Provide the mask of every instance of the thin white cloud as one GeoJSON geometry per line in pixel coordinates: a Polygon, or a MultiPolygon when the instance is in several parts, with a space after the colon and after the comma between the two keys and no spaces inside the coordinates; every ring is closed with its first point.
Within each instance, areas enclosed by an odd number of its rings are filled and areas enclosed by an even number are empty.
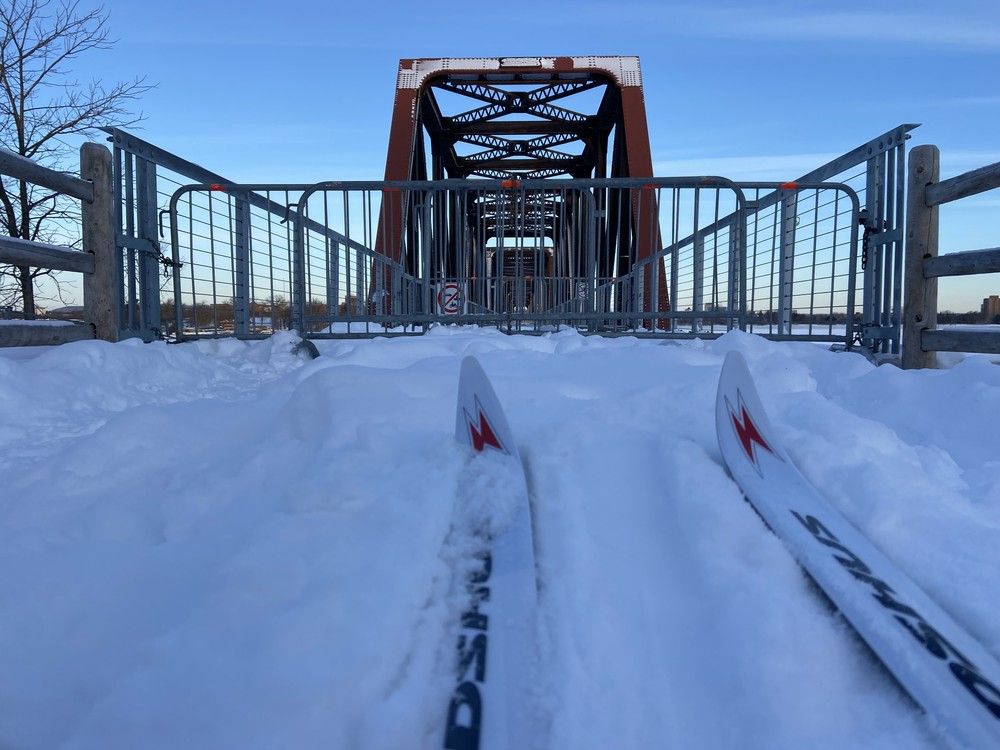
{"type": "MultiPolygon", "coordinates": [[[[747,156],[715,156],[656,159],[653,164],[654,174],[661,176],[715,175],[735,180],[754,180],[767,181],[795,179],[837,158],[841,153],[829,152],[815,152],[811,153],[761,155],[747,156]]],[[[1000,152],[953,150],[941,148],[941,177],[947,177],[1000,161],[1000,152]]]]}
{"type": "Polygon", "coordinates": [[[616,5],[613,17],[609,17],[607,6],[594,4],[583,6],[572,14],[559,17],[561,23],[598,24],[605,26],[617,20],[638,31],[672,36],[728,38],[754,40],[870,42],[880,44],[919,44],[932,47],[953,47],[967,50],[1000,51],[1000,14],[980,7],[955,8],[953,3],[944,11],[933,5],[922,9],[904,4],[893,10],[880,10],[865,6],[849,9],[827,10],[795,4],[774,5],[744,4],[708,7],[684,4],[625,3],[616,5]]]}
{"type": "Polygon", "coordinates": [[[754,14],[738,14],[722,32],[767,39],[871,41],[878,42],[922,43],[931,45],[1000,50],[1000,26],[994,18],[984,18],[977,22],[941,14],[921,13],[908,14],[858,10],[818,13],[782,13],[780,17],[762,18],[754,14]]]}
{"type": "Polygon", "coordinates": [[[965,97],[959,97],[943,100],[933,103],[943,106],[1000,106],[1000,96],[969,96],[965,97]]]}
{"type": "Polygon", "coordinates": [[[654,174],[666,176],[714,175],[736,180],[790,180],[808,172],[836,158],[838,153],[814,153],[744,156],[728,156],[674,159],[661,159],[653,162],[654,174]]]}
{"type": "Polygon", "coordinates": [[[950,150],[945,147],[941,147],[940,167],[941,177],[945,178],[992,164],[1000,162],[1000,152],[950,150]]]}

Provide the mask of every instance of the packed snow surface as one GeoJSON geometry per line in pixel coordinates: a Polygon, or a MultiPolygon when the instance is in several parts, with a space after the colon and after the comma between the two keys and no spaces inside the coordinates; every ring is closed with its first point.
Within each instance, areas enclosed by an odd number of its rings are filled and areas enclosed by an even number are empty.
{"type": "Polygon", "coordinates": [[[493,381],[527,466],[534,516],[539,582],[538,661],[524,680],[533,698],[538,748],[941,748],[932,723],[905,697],[806,579],[779,540],[768,532],[721,467],[712,418],[717,378],[726,351],[744,351],[778,433],[801,469],[839,509],[993,653],[1000,656],[1000,452],[1000,366],[972,357],[947,370],[907,372],[808,344],[773,343],[738,332],[706,344],[589,338],[570,332],[523,338],[482,330],[438,328],[421,338],[318,342],[323,356],[308,362],[292,352],[295,337],[176,345],[82,341],[0,363],[0,748],[404,748],[441,746],[461,597],[455,593],[455,573],[467,564],[473,525],[500,524],[510,504],[511,467],[472,455],[452,440],[460,358],[474,353],[493,381]]]}

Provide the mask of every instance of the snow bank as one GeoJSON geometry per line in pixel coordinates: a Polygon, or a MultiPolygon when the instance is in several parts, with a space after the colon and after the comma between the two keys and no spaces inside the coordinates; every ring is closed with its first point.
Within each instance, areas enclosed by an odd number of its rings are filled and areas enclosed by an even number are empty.
{"type": "Polygon", "coordinates": [[[470,528],[503,506],[504,466],[471,458],[452,444],[455,390],[461,356],[476,354],[493,381],[524,455],[534,499],[540,585],[539,662],[530,678],[540,723],[538,747],[874,748],[939,746],[927,723],[808,584],[779,541],[767,532],[720,467],[711,409],[724,352],[744,351],[781,437],[802,469],[854,523],[992,650],[1000,654],[995,592],[1000,561],[1000,464],[992,438],[1000,408],[1000,368],[972,358],[946,371],[903,372],[807,344],[776,344],[735,332],[711,343],[589,339],[572,332],[525,338],[480,330],[438,328],[421,338],[316,342],[324,356],[309,362],[293,354],[291,334],[260,342],[221,341],[179,345],[78,342],[27,360],[0,360],[0,748],[436,747],[443,729],[460,596],[454,594],[455,571],[468,562],[470,528]]]}

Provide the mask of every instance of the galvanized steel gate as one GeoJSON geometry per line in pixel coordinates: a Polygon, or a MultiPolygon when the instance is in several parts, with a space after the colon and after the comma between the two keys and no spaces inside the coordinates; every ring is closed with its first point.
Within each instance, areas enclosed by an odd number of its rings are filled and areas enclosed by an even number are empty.
{"type": "Polygon", "coordinates": [[[797,335],[792,326],[804,322],[813,338],[850,343],[854,334],[854,292],[859,206],[855,192],[843,184],[736,184],[719,177],[647,180],[546,180],[512,184],[485,180],[383,183],[321,183],[314,185],[189,185],[176,190],[169,205],[171,244],[180,273],[174,274],[174,331],[179,339],[228,331],[244,337],[290,326],[314,337],[418,333],[433,324],[460,323],[498,326],[508,331],[543,332],[567,325],[589,333],[676,337],[711,336],[735,328],[786,324],[787,336],[797,335]],[[779,197],[769,204],[759,196],[762,190],[779,197]]]}
{"type": "Polygon", "coordinates": [[[643,181],[545,181],[508,187],[488,180],[422,183],[322,183],[318,185],[233,185],[213,173],[120,130],[110,130],[115,149],[120,217],[122,335],[178,339],[209,336],[264,336],[279,328],[297,327],[310,336],[365,336],[421,332],[436,322],[472,322],[532,333],[568,324],[586,332],[678,337],[712,336],[736,326],[773,338],[855,343],[874,353],[898,351],[903,149],[910,126],[904,124],[803,177],[797,184],[705,182],[698,178],[643,181]],[[191,179],[200,185],[174,192],[191,179]]]}

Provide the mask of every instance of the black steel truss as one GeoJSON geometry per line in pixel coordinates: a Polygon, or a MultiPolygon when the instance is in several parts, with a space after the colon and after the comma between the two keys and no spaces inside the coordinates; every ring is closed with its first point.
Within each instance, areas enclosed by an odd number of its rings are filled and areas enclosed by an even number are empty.
{"type": "MultiPolygon", "coordinates": [[[[622,116],[618,90],[604,75],[593,73],[553,73],[494,76],[489,73],[444,75],[431,81],[418,100],[419,119],[427,137],[431,153],[425,153],[423,136],[415,140],[413,177],[420,179],[466,178],[472,176],[504,180],[536,179],[561,176],[580,177],[607,177],[608,143],[610,133],[622,116]],[[583,112],[564,101],[585,91],[604,89],[597,111],[583,112]],[[440,94],[448,94],[450,109],[455,114],[443,115],[440,94]],[[458,152],[457,145],[462,144],[464,153],[458,152]]],[[[553,236],[560,221],[566,221],[565,205],[555,200],[512,206],[498,198],[469,206],[468,221],[490,234],[507,237],[521,235],[553,236]]]]}
{"type": "Polygon", "coordinates": [[[604,176],[605,166],[597,162],[607,155],[606,140],[620,112],[608,105],[617,100],[617,91],[604,76],[597,74],[529,74],[493,77],[486,73],[479,76],[460,74],[437,78],[425,89],[418,104],[421,121],[431,142],[432,178],[478,176],[503,179],[529,179],[565,175],[577,177],[604,176]],[[557,103],[577,94],[601,88],[606,91],[597,112],[587,113],[557,103]],[[469,102],[481,104],[450,115],[443,115],[438,96],[443,91],[469,102]],[[455,149],[458,143],[481,148],[471,153],[461,154],[455,149]],[[557,148],[572,144],[579,154],[557,148]]]}

